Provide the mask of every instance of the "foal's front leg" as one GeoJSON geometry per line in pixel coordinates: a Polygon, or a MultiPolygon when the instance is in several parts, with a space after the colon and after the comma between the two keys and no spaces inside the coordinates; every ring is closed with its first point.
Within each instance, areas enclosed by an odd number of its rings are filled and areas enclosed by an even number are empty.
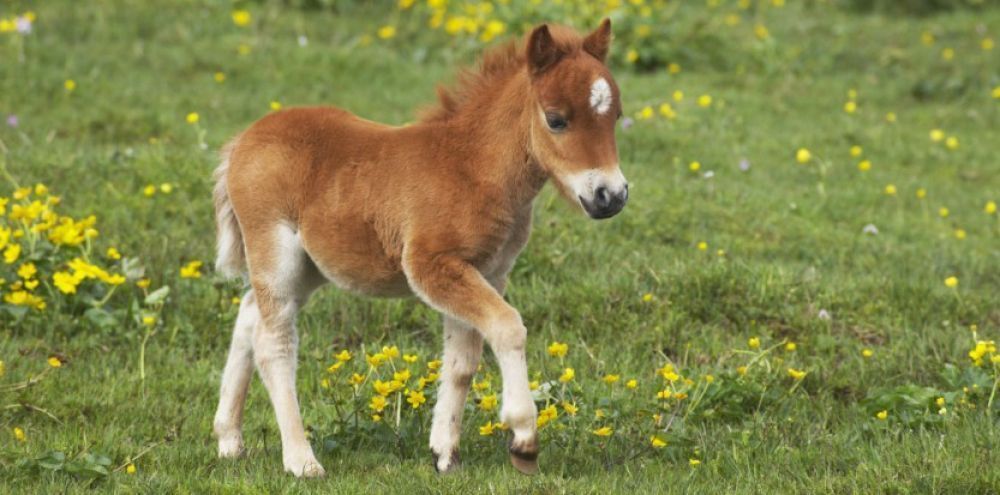
{"type": "Polygon", "coordinates": [[[482,337],[476,329],[449,316],[444,316],[444,351],[437,400],[434,410],[430,439],[430,447],[434,456],[435,468],[440,472],[445,473],[457,467],[459,458],[458,451],[459,446],[463,411],[469,387],[478,367],[482,351],[482,337]]]}
{"type": "Polygon", "coordinates": [[[476,268],[458,257],[422,252],[410,249],[404,255],[404,269],[411,286],[423,300],[446,315],[459,319],[479,330],[492,349],[500,366],[503,382],[501,420],[509,426],[514,435],[510,447],[511,461],[518,470],[529,474],[537,471],[538,446],[536,428],[537,411],[530,393],[525,353],[527,331],[518,312],[505,301],[476,268]]]}

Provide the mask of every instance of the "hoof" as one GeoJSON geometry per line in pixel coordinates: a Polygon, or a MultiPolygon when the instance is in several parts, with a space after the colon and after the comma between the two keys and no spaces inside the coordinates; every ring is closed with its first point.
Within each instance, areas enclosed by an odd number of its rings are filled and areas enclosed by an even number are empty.
{"type": "Polygon", "coordinates": [[[285,468],[286,472],[290,472],[295,476],[301,478],[317,478],[325,476],[325,470],[316,460],[310,460],[302,463],[293,463],[285,462],[285,468]]]}
{"type": "Polygon", "coordinates": [[[539,469],[537,460],[538,456],[538,445],[536,441],[532,441],[517,445],[513,443],[509,449],[510,457],[512,465],[520,472],[527,475],[532,475],[537,473],[539,469]]]}
{"type": "Polygon", "coordinates": [[[457,450],[451,452],[451,454],[446,456],[442,456],[432,450],[432,453],[435,470],[440,474],[446,474],[454,472],[460,467],[460,458],[457,450]]]}
{"type": "Polygon", "coordinates": [[[233,438],[223,438],[219,440],[218,447],[218,454],[219,458],[238,458],[244,454],[244,449],[242,439],[238,437],[233,438]]]}
{"type": "Polygon", "coordinates": [[[512,466],[524,475],[533,475],[539,472],[537,458],[537,454],[530,459],[512,452],[510,456],[512,466]]]}

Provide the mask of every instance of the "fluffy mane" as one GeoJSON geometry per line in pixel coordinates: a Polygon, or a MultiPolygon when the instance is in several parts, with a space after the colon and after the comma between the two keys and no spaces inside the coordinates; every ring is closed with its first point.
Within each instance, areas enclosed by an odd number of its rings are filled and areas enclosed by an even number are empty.
{"type": "MultiPolygon", "coordinates": [[[[425,122],[446,121],[461,113],[465,107],[483,95],[488,95],[493,87],[498,81],[502,81],[524,69],[527,63],[526,46],[530,34],[519,40],[511,40],[489,49],[481,56],[475,69],[465,68],[459,70],[456,82],[453,87],[437,86],[438,104],[420,112],[419,120],[425,122]]],[[[570,56],[582,50],[583,38],[570,28],[549,24],[550,33],[556,44],[566,56],[570,56]]]]}

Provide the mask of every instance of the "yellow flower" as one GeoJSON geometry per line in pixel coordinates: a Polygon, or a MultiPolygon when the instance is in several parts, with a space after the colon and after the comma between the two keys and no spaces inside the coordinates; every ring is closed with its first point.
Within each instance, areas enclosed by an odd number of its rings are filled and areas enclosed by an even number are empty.
{"type": "Polygon", "coordinates": [[[541,428],[550,422],[558,418],[558,412],[554,404],[550,404],[550,405],[546,407],[539,411],[537,421],[537,427],[541,428]]]}
{"type": "Polygon", "coordinates": [[[496,408],[498,403],[498,399],[496,394],[491,394],[482,397],[478,405],[479,408],[484,411],[490,411],[496,408]]]}
{"type": "Polygon", "coordinates": [[[857,103],[854,101],[849,101],[844,104],[844,110],[845,112],[850,114],[854,113],[857,109],[857,103]]]}
{"type": "Polygon", "coordinates": [[[626,56],[626,60],[630,63],[635,63],[639,58],[639,54],[637,50],[633,49],[629,49],[627,52],[626,56]]]}
{"type": "Polygon", "coordinates": [[[381,395],[377,395],[372,397],[371,402],[370,400],[369,408],[376,412],[382,412],[387,405],[387,401],[385,397],[381,395]]]}
{"type": "Polygon", "coordinates": [[[945,141],[945,146],[950,150],[956,150],[959,146],[959,140],[954,136],[949,136],[945,141]]]}
{"type": "Polygon", "coordinates": [[[571,416],[575,416],[579,409],[575,404],[568,402],[564,401],[561,405],[566,413],[571,416]]]}
{"type": "Polygon", "coordinates": [[[785,348],[786,352],[794,352],[797,348],[797,347],[796,343],[792,342],[788,342],[787,344],[786,342],[785,348]]]}
{"type": "Polygon", "coordinates": [[[657,399],[665,400],[670,398],[673,394],[671,390],[667,389],[657,392],[657,399]]]}
{"type": "Polygon", "coordinates": [[[983,209],[983,211],[987,214],[995,214],[997,211],[997,206],[996,202],[992,201],[987,201],[983,209]]]}
{"type": "Polygon", "coordinates": [[[442,361],[440,360],[432,360],[427,363],[427,368],[430,370],[434,371],[440,368],[442,361]]]}
{"type": "Polygon", "coordinates": [[[796,153],[796,159],[800,164],[804,164],[809,162],[812,157],[811,153],[808,149],[804,148],[800,148],[796,153]]]}
{"type": "Polygon", "coordinates": [[[919,199],[923,199],[927,196],[927,192],[925,188],[918,188],[915,193],[915,196],[919,199]]]}
{"type": "Polygon", "coordinates": [[[680,376],[676,373],[673,365],[669,363],[665,363],[662,367],[656,370],[656,373],[666,380],[670,382],[674,382],[680,379],[680,376]]]}
{"type": "Polygon", "coordinates": [[[941,58],[945,61],[951,61],[954,57],[955,53],[953,48],[947,47],[941,50],[941,58]]]}
{"type": "Polygon", "coordinates": [[[151,284],[151,280],[147,278],[143,278],[136,281],[136,286],[143,289],[148,288],[151,284]]]}
{"type": "Polygon", "coordinates": [[[410,363],[414,363],[418,360],[418,356],[414,354],[404,354],[402,357],[405,362],[410,363]]]}
{"type": "Polygon", "coordinates": [[[943,140],[945,136],[943,131],[940,129],[932,129],[929,134],[930,138],[934,142],[939,142],[943,140]]]}
{"type": "Polygon", "coordinates": [[[1,359],[0,361],[0,377],[2,377],[5,373],[5,364],[1,359]]]}
{"type": "Polygon", "coordinates": [[[866,172],[870,170],[872,166],[871,161],[866,159],[859,162],[857,168],[858,166],[859,171],[864,172],[866,172]]]}
{"type": "Polygon", "coordinates": [[[925,45],[929,46],[935,43],[935,38],[933,34],[925,31],[921,35],[921,42],[925,45]]]}
{"type": "Polygon", "coordinates": [[[241,9],[242,10],[234,10],[231,15],[234,24],[240,27],[244,27],[250,24],[251,20],[251,15],[249,11],[241,9]]]}
{"type": "Polygon", "coordinates": [[[397,346],[382,346],[382,352],[388,360],[391,360],[400,357],[400,352],[397,346]]]}
{"type": "Polygon", "coordinates": [[[788,376],[797,381],[802,380],[806,376],[807,372],[801,370],[797,370],[793,368],[788,368],[787,370],[788,376]]]}
{"type": "Polygon", "coordinates": [[[64,87],[67,92],[72,92],[76,89],[77,85],[75,81],[72,79],[68,79],[64,81],[64,87]]]}
{"type": "Polygon", "coordinates": [[[151,184],[144,187],[143,192],[144,196],[149,197],[153,197],[151,196],[155,195],[157,188],[153,185],[151,184]]]}
{"type": "Polygon", "coordinates": [[[418,409],[422,404],[426,402],[426,399],[422,391],[410,391],[406,399],[413,409],[418,409]]]}
{"type": "Polygon", "coordinates": [[[134,475],[135,474],[137,470],[135,465],[133,464],[135,463],[129,463],[126,468],[126,473],[130,475],[134,475]]]}
{"type": "Polygon", "coordinates": [[[11,244],[4,250],[3,254],[4,260],[6,264],[12,264],[19,258],[21,251],[21,246],[17,244],[11,244]]]}
{"type": "Polygon", "coordinates": [[[385,40],[393,38],[396,34],[396,30],[395,26],[390,25],[386,25],[381,27],[377,30],[377,36],[381,39],[385,40]]]}
{"type": "Polygon", "coordinates": [[[327,369],[328,374],[329,373],[334,373],[340,369],[343,366],[344,362],[342,361],[337,361],[329,366],[327,369]]]}
{"type": "Polygon", "coordinates": [[[713,383],[715,381],[715,377],[713,375],[709,374],[704,376],[704,380],[709,384],[713,383]]]}
{"type": "Polygon", "coordinates": [[[672,95],[672,97],[676,102],[680,102],[684,99],[684,95],[683,91],[679,90],[675,90],[672,95]]]}
{"type": "Polygon", "coordinates": [[[887,184],[884,189],[884,193],[891,196],[896,194],[897,193],[897,189],[895,185],[893,184],[887,184]]]}
{"type": "Polygon", "coordinates": [[[670,119],[674,119],[676,117],[676,113],[673,108],[669,103],[662,103],[659,108],[660,114],[666,118],[670,119]]]}
{"type": "Polygon", "coordinates": [[[762,40],[766,39],[770,36],[769,31],[765,26],[761,24],[757,24],[754,28],[754,33],[757,38],[762,40]]]}
{"type": "Polygon", "coordinates": [[[696,246],[699,251],[707,251],[708,247],[708,243],[705,241],[700,241],[696,246]]]}
{"type": "Polygon", "coordinates": [[[689,164],[689,170],[693,172],[698,172],[696,171],[700,170],[701,166],[700,162],[696,161],[694,161],[689,164]]]}
{"type": "Polygon", "coordinates": [[[547,348],[548,355],[553,357],[557,357],[561,358],[566,356],[568,352],[568,344],[555,341],[550,344],[547,348]]]}
{"type": "Polygon", "coordinates": [[[748,347],[751,349],[758,349],[760,346],[760,339],[757,337],[752,337],[748,339],[748,347]]]}
{"type": "Polygon", "coordinates": [[[612,374],[607,374],[601,379],[607,384],[613,384],[619,381],[620,377],[620,375],[612,374]]]}
{"type": "Polygon", "coordinates": [[[949,216],[950,212],[948,208],[946,207],[941,207],[939,210],[939,216],[943,218],[945,218],[949,216]]]}
{"type": "Polygon", "coordinates": [[[22,443],[26,442],[26,435],[23,429],[19,427],[13,427],[13,433],[15,440],[22,443]]]}
{"type": "Polygon", "coordinates": [[[641,298],[643,302],[647,303],[652,301],[654,296],[650,293],[645,293],[641,298]]]}
{"type": "Polygon", "coordinates": [[[993,49],[995,45],[992,38],[987,37],[982,39],[980,43],[981,49],[985,51],[989,51],[993,49]]]}
{"type": "Polygon", "coordinates": [[[695,467],[699,466],[701,463],[701,461],[697,459],[692,459],[689,459],[689,464],[692,468],[695,467]]]}
{"type": "Polygon", "coordinates": [[[958,228],[959,229],[955,229],[954,234],[957,240],[962,240],[966,239],[967,235],[966,231],[964,229],[958,228]]]}
{"type": "Polygon", "coordinates": [[[180,269],[180,276],[183,278],[187,278],[196,279],[201,277],[200,269],[203,263],[197,260],[189,262],[180,269]]]}
{"type": "Polygon", "coordinates": [[[946,286],[950,288],[954,288],[958,286],[959,281],[957,277],[953,276],[950,276],[946,278],[944,282],[946,286]]]}
{"type": "Polygon", "coordinates": [[[351,360],[353,356],[351,354],[347,349],[343,350],[339,353],[334,356],[337,360],[341,362],[345,362],[351,360]]]}
{"type": "Polygon", "coordinates": [[[668,73],[671,74],[676,74],[680,73],[682,69],[680,65],[676,63],[669,63],[667,67],[668,73]]]}
{"type": "Polygon", "coordinates": [[[385,354],[380,352],[373,355],[366,355],[366,360],[370,367],[376,368],[382,364],[384,364],[388,359],[385,354]]]}
{"type": "Polygon", "coordinates": [[[850,156],[855,158],[861,156],[863,152],[863,148],[859,145],[855,145],[850,148],[850,156]]]}
{"type": "Polygon", "coordinates": [[[363,383],[365,379],[366,378],[362,375],[357,373],[353,373],[351,377],[347,380],[352,385],[357,386],[363,383]]]}
{"type": "Polygon", "coordinates": [[[573,368],[566,367],[562,374],[559,378],[559,381],[565,383],[569,382],[573,380],[575,376],[575,372],[573,368]]]}
{"type": "Polygon", "coordinates": [[[226,75],[222,72],[215,72],[214,76],[213,77],[215,81],[216,82],[221,84],[222,83],[226,80],[226,75]]]}
{"type": "Polygon", "coordinates": [[[154,316],[145,316],[142,318],[142,322],[144,325],[152,327],[156,324],[157,318],[154,316]]]}
{"type": "Polygon", "coordinates": [[[186,118],[186,122],[193,125],[198,123],[200,118],[198,113],[194,112],[191,112],[187,114],[186,118]]]}
{"type": "Polygon", "coordinates": [[[744,376],[747,374],[748,370],[749,369],[745,366],[738,366],[736,370],[739,375],[744,376]]]}
{"type": "Polygon", "coordinates": [[[78,286],[82,281],[82,277],[75,273],[73,274],[63,271],[53,273],[53,282],[57,289],[64,294],[71,294],[75,293],[78,286]]]}
{"type": "Polygon", "coordinates": [[[701,107],[706,108],[712,105],[712,96],[705,94],[700,96],[699,96],[697,100],[697,104],[701,107]]]}
{"type": "Polygon", "coordinates": [[[407,368],[402,370],[394,373],[393,376],[393,380],[404,384],[412,377],[411,373],[407,368]]]}
{"type": "Polygon", "coordinates": [[[540,385],[539,381],[537,380],[533,380],[529,382],[529,390],[534,391],[539,389],[540,385]]]}
{"type": "Polygon", "coordinates": [[[892,112],[888,112],[887,114],[886,112],[885,118],[886,122],[890,123],[894,123],[897,121],[897,117],[896,113],[892,112]]]}
{"type": "Polygon", "coordinates": [[[631,379],[626,382],[625,386],[630,389],[635,389],[638,387],[638,383],[636,379],[631,379]]]}
{"type": "Polygon", "coordinates": [[[607,425],[592,431],[594,435],[602,437],[607,437],[613,435],[613,429],[607,425]]]}
{"type": "Polygon", "coordinates": [[[874,352],[870,349],[866,348],[861,351],[862,356],[865,358],[871,358],[874,354],[874,352]]]}
{"type": "Polygon", "coordinates": [[[944,397],[938,397],[935,402],[938,407],[944,407],[946,403],[946,401],[944,397]]]}
{"type": "Polygon", "coordinates": [[[668,443],[659,437],[654,435],[650,437],[650,442],[652,447],[658,449],[665,447],[668,443]]]}
{"type": "Polygon", "coordinates": [[[18,276],[25,280],[28,280],[32,278],[37,274],[37,268],[33,263],[29,262],[23,264],[18,268],[17,272],[18,276]]]}
{"type": "Polygon", "coordinates": [[[494,433],[495,427],[491,420],[484,425],[479,428],[479,434],[482,436],[490,436],[494,433]]]}
{"type": "Polygon", "coordinates": [[[654,113],[652,106],[644,106],[637,115],[640,120],[647,120],[653,117],[654,113]]]}
{"type": "Polygon", "coordinates": [[[479,392],[485,391],[490,389],[491,383],[489,379],[485,379],[477,382],[473,382],[472,387],[473,390],[479,392]]]}
{"type": "Polygon", "coordinates": [[[50,357],[49,357],[47,361],[50,366],[54,368],[58,368],[62,366],[62,362],[61,361],[58,357],[54,356],[50,357]]]}
{"type": "Polygon", "coordinates": [[[413,6],[415,2],[415,0],[399,0],[398,5],[400,9],[407,9],[413,6]]]}
{"type": "Polygon", "coordinates": [[[382,396],[386,396],[394,391],[395,387],[391,382],[384,382],[380,380],[376,380],[372,385],[373,389],[377,394],[382,396]]]}
{"type": "Polygon", "coordinates": [[[173,189],[173,185],[169,183],[162,183],[160,186],[160,191],[165,194],[169,194],[171,193],[173,189]]]}
{"type": "Polygon", "coordinates": [[[106,252],[106,257],[113,260],[117,260],[121,259],[121,255],[119,251],[115,248],[113,247],[109,247],[106,252]]]}
{"type": "Polygon", "coordinates": [[[880,420],[885,420],[888,418],[888,414],[887,410],[883,410],[876,413],[876,418],[880,420]]]}

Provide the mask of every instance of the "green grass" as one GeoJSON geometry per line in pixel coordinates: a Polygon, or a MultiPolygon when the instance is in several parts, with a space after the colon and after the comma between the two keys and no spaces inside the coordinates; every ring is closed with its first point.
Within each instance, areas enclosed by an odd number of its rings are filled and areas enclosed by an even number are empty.
{"type": "MultiPolygon", "coordinates": [[[[909,18],[843,11],[823,4],[792,5],[766,19],[773,40],[752,46],[756,58],[717,66],[688,65],[677,75],[615,69],[628,115],[669,100],[677,88],[686,93],[675,120],[640,120],[618,136],[622,167],[633,186],[629,206],[614,220],[595,223],[572,211],[548,188],[536,202],[534,237],[515,267],[508,296],[529,326],[529,368],[553,379],[561,366],[544,352],[551,341],[568,342],[588,418],[604,392],[597,378],[608,371],[654,383],[653,370],[669,358],[691,377],[713,372],[732,394],[751,394],[735,414],[689,419],[664,435],[671,447],[652,451],[636,420],[619,418],[620,431],[605,443],[581,428],[542,430],[541,476],[521,477],[509,466],[501,437],[479,437],[475,427],[491,416],[470,409],[463,439],[463,470],[452,476],[436,476],[426,446],[426,411],[400,435],[338,429],[321,382],[333,351],[394,344],[429,358],[440,349],[440,318],[415,301],[373,301],[328,289],[317,295],[302,315],[299,385],[304,418],[315,437],[339,440],[317,453],[330,476],[302,482],[282,473],[279,438],[264,388],[255,380],[247,408],[245,436],[250,456],[236,461],[217,461],[211,423],[239,285],[215,279],[180,280],[176,270],[189,259],[211,260],[214,237],[210,196],[214,149],[268,110],[268,105],[335,104],[377,121],[403,124],[470,55],[465,51],[432,50],[421,63],[402,42],[359,46],[357,37],[376,28],[375,21],[254,3],[255,28],[244,31],[232,25],[228,3],[123,1],[41,3],[35,32],[21,42],[0,34],[0,114],[18,114],[20,127],[0,126],[0,161],[19,184],[46,183],[74,216],[98,215],[99,241],[140,259],[155,286],[172,286],[161,329],[147,342],[144,381],[138,373],[141,330],[130,324],[100,330],[74,314],[0,320],[0,358],[7,367],[0,384],[0,475],[6,492],[270,492],[498,492],[995,493],[1000,491],[1000,407],[970,409],[949,402],[950,416],[899,404],[902,385],[928,387],[957,399],[964,381],[947,377],[946,364],[969,370],[970,324],[986,339],[1000,339],[1000,222],[982,210],[987,200],[1000,201],[1000,166],[997,162],[1000,103],[989,94],[1000,82],[996,51],[983,52],[978,45],[1000,22],[997,8],[909,18]],[[751,335],[771,345],[794,340],[799,349],[781,358],[810,374],[793,389],[779,361],[773,379],[739,379],[735,372],[751,335]],[[138,474],[88,477],[18,465],[51,451],[106,454],[116,468],[135,458],[138,474]],[[3,387],[41,373],[54,353],[67,361],[34,385],[16,392],[3,387]],[[927,138],[934,127],[960,139],[953,152],[927,138]],[[857,143],[875,166],[862,174],[847,151],[857,143]],[[172,195],[142,196],[145,184],[176,183],[172,195]],[[849,88],[858,90],[859,111],[851,116],[842,111],[849,88]],[[715,175],[709,180],[687,169],[695,159],[715,175]],[[813,153],[812,163],[799,165],[793,156],[803,146],[813,153]],[[872,417],[885,404],[897,404],[886,423],[872,417]],[[703,93],[713,96],[712,108],[699,108],[694,100],[703,93]],[[933,47],[919,43],[925,30],[938,36],[933,47]],[[957,53],[949,64],[938,55],[946,45],[957,53]],[[200,113],[199,128],[184,123],[188,112],[200,113]],[[27,442],[14,441],[13,427],[27,431],[27,442]],[[950,275],[961,281],[954,291],[942,283],[950,275]],[[236,55],[241,42],[253,46],[249,55],[236,55]],[[877,225],[879,235],[861,234],[866,224],[877,225]],[[62,84],[71,77],[78,87],[68,94],[62,84]],[[222,85],[212,80],[217,70],[228,76],[222,85]]],[[[9,1],[0,18],[29,8],[9,1]]]]}

